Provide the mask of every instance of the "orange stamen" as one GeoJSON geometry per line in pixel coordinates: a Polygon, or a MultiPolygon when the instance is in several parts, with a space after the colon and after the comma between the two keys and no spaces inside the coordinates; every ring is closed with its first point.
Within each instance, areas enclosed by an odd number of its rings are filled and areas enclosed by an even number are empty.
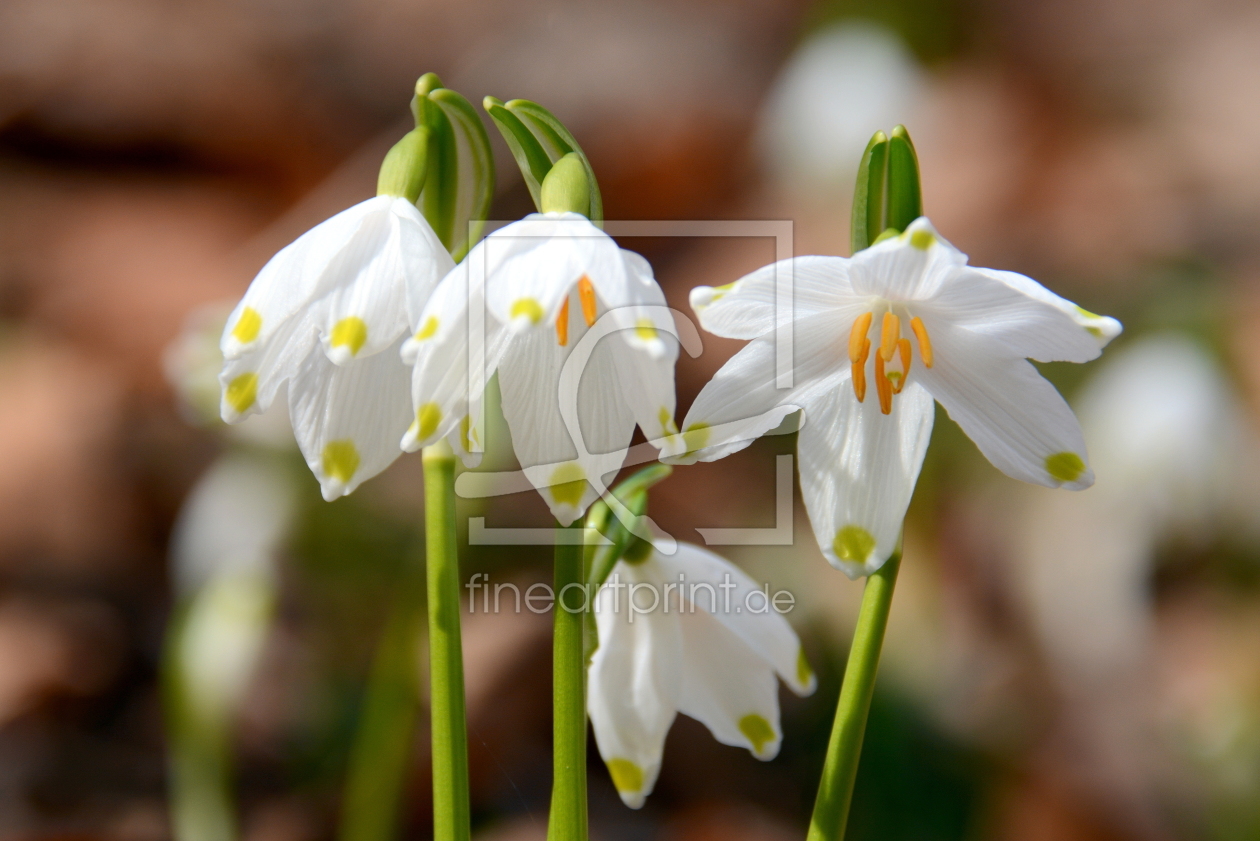
{"type": "Polygon", "coordinates": [[[910,326],[917,340],[919,350],[925,366],[930,369],[933,365],[933,355],[931,341],[925,326],[919,317],[915,317],[911,319],[910,326]]]}
{"type": "Polygon", "coordinates": [[[563,347],[567,345],[569,317],[569,300],[566,296],[559,311],[555,324],[558,344],[563,347]]]}
{"type": "Polygon", "coordinates": [[[873,313],[867,312],[854,321],[849,339],[849,357],[851,362],[855,364],[864,359],[864,342],[869,347],[869,341],[866,337],[873,319],[873,313]]]}
{"type": "Polygon", "coordinates": [[[881,341],[879,354],[886,363],[891,360],[896,351],[897,341],[900,336],[899,317],[891,312],[886,312],[883,317],[881,332],[881,341]]]}
{"type": "Polygon", "coordinates": [[[864,337],[862,350],[857,359],[851,363],[852,377],[855,393],[859,402],[863,402],[866,393],[867,383],[865,372],[865,365],[870,353],[871,344],[870,339],[864,337]]]}
{"type": "Polygon", "coordinates": [[[904,387],[908,377],[912,359],[912,353],[909,339],[903,338],[898,341],[898,347],[901,364],[901,375],[893,385],[893,394],[899,394],[904,387]]]}
{"type": "Polygon", "coordinates": [[[884,359],[882,354],[875,354],[875,383],[880,405],[881,412],[886,415],[891,413],[893,393],[891,382],[885,374],[884,359]]]}
{"type": "Polygon", "coordinates": [[[591,282],[587,276],[583,274],[578,283],[578,289],[584,318],[587,326],[590,327],[595,323],[597,315],[596,304],[596,296],[594,288],[591,282]]]}

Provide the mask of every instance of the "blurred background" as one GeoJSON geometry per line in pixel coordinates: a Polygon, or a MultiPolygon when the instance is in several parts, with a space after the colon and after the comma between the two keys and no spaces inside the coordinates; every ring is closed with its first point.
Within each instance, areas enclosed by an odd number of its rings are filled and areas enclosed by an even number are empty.
{"type": "MultiPolygon", "coordinates": [[[[214,423],[217,332],[228,309],[270,255],[316,222],[372,194],[380,157],[406,128],[412,84],[426,70],[469,97],[536,98],[568,124],[595,163],[610,219],[792,219],[796,253],[847,254],[852,172],[871,132],[905,122],[920,150],[926,213],[975,264],[1022,271],[1090,310],[1120,317],[1127,330],[1097,363],[1041,366],[1079,411],[1099,482],[1078,495],[1024,486],[997,473],[942,412],[907,525],[905,557],[857,788],[849,838],[1037,840],[1260,839],[1260,403],[1260,7],[1248,0],[781,0],[510,3],[430,0],[6,0],[0,7],[0,485],[0,838],[163,840],[213,822],[223,804],[173,800],[170,780],[235,802],[235,822],[200,837],[252,841],[323,841],[338,836],[338,815],[373,798],[371,783],[347,787],[348,768],[373,765],[359,735],[375,713],[365,687],[394,661],[423,681],[414,638],[399,646],[390,618],[420,569],[421,465],[411,455],[346,499],[327,505],[293,449],[281,416],[226,432],[214,423]],[[177,734],[164,736],[163,698],[177,734]],[[207,767],[228,781],[196,782],[207,767]]],[[[798,595],[792,619],[822,680],[810,699],[783,694],[784,751],[769,764],[718,744],[694,720],[675,723],[657,790],[637,813],[621,806],[591,743],[591,823],[596,840],[803,838],[861,587],[823,562],[797,499],[794,546],[740,548],[727,554],[755,576],[798,595]]],[[[475,836],[488,841],[543,838],[549,785],[549,619],[507,612],[465,617],[475,836]]],[[[652,496],[655,519],[676,537],[701,543],[694,527],[774,525],[774,454],[794,451],[786,433],[720,462],[677,470],[652,496]]],[[[726,283],[774,258],[773,240],[624,240],[650,258],[673,306],[685,312],[691,286],[726,283]]],[[[398,754],[405,770],[398,836],[423,839],[431,827],[424,709],[398,754]]],[[[546,548],[471,547],[463,566],[505,583],[549,580],[546,548]]],[[[738,343],[706,335],[703,355],[679,360],[679,416],[738,343]]],[[[493,526],[548,524],[541,500],[531,493],[461,505],[493,526]]],[[[495,217],[512,220],[533,208],[503,146],[495,217]]],[[[511,467],[503,429],[490,437],[489,467],[511,467]]]]}

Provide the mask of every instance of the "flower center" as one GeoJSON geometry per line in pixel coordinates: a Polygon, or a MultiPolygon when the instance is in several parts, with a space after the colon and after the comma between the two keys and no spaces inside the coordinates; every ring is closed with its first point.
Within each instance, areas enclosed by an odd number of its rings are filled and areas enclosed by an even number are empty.
{"type": "MultiPolygon", "coordinates": [[[[595,289],[589,279],[584,273],[577,283],[578,292],[584,319],[588,328],[594,324],[597,316],[595,289]]],[[[567,295],[558,313],[555,325],[558,344],[563,347],[567,345],[568,337],[569,309],[569,296],[567,295]]]]}
{"type": "MultiPolygon", "coordinates": [[[[909,339],[901,337],[901,317],[893,312],[891,304],[884,304],[879,331],[879,344],[873,356],[873,376],[882,414],[890,414],[894,395],[899,394],[905,386],[912,362],[912,347],[909,339]]],[[[868,359],[872,357],[872,342],[868,335],[875,317],[875,309],[865,313],[855,320],[849,338],[849,353],[854,391],[860,403],[864,400],[867,386],[866,367],[868,359]]],[[[931,343],[925,326],[919,317],[911,317],[910,327],[916,339],[923,364],[929,369],[934,365],[931,343]]]]}

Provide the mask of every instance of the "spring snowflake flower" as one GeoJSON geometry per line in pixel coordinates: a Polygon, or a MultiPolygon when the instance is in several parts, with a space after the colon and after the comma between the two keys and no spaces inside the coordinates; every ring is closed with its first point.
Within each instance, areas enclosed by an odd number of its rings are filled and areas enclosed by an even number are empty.
{"type": "Polygon", "coordinates": [[[534,214],[492,233],[473,248],[465,261],[443,280],[416,322],[414,334],[403,347],[404,359],[413,365],[414,421],[401,442],[404,449],[415,450],[447,434],[458,438],[461,451],[477,449],[484,443],[478,420],[485,385],[497,370],[504,412],[518,460],[561,524],[569,525],[604,491],[603,478],[621,468],[636,422],[651,441],[676,432],[673,368],[679,350],[664,297],[645,258],[623,249],[581,214],[570,212],[534,214]],[[565,365],[580,347],[585,352],[595,343],[585,364],[565,365]],[[566,424],[565,411],[576,405],[576,430],[566,424]],[[472,317],[483,318],[484,330],[474,336],[472,317]],[[470,348],[484,359],[474,358],[470,377],[470,348]]]}
{"type": "Polygon", "coordinates": [[[655,785],[666,737],[678,711],[698,720],[723,744],[747,748],[757,759],[768,760],[777,755],[781,741],[776,674],[798,695],[812,694],[817,684],[794,630],[750,577],[722,558],[697,546],[680,543],[672,556],[661,555],[648,542],[639,540],[615,566],[593,603],[599,642],[590,664],[587,705],[598,747],[622,800],[631,808],[639,808],[655,785]]]}
{"type": "Polygon", "coordinates": [[[431,227],[409,199],[381,194],[331,217],[282,250],[264,266],[227,322],[221,345],[226,362],[220,377],[222,418],[229,423],[268,409],[281,385],[287,381],[291,422],[300,448],[328,501],[348,493],[389,465],[399,455],[398,440],[412,419],[407,381],[409,372],[398,356],[401,343],[435,285],[455,265],[431,227]]]}
{"type": "Polygon", "coordinates": [[[1080,426],[1066,402],[1027,360],[1088,362],[1122,329],[1117,320],[1088,313],[1021,274],[967,266],[967,257],[939,236],[923,216],[901,234],[879,242],[849,258],[809,256],[762,268],[725,288],[694,288],[690,300],[704,328],[720,336],[754,340],[724,365],[696,399],[683,425],[683,434],[667,441],[666,455],[681,463],[716,459],[744,448],[799,408],[805,411],[797,447],[802,491],[818,543],[828,560],[851,577],[875,572],[893,552],[931,433],[936,399],[994,465],[1011,477],[1051,487],[1082,489],[1093,483],[1080,426]],[[785,268],[794,280],[793,338],[796,359],[792,389],[775,389],[775,277],[785,268]]]}

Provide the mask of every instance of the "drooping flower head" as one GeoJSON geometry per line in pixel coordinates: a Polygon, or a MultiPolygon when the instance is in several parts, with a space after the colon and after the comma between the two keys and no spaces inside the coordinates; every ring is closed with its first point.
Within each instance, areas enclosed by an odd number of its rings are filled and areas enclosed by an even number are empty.
{"type": "Polygon", "coordinates": [[[797,445],[802,492],[820,548],[830,562],[854,578],[877,570],[893,552],[925,453],[938,400],[995,466],[1014,478],[1051,487],[1082,490],[1093,482],[1080,425],[1064,400],[1027,360],[1088,362],[1122,329],[1116,320],[1089,313],[1019,273],[970,267],[964,254],[942,238],[922,216],[850,258],[815,256],[796,258],[763,268],[724,288],[694,288],[690,300],[704,328],[720,336],[752,340],[701,391],[666,455],[681,463],[716,459],[745,447],[799,408],[805,413],[797,445]],[[790,322],[794,360],[792,387],[775,388],[776,323],[790,322]],[[791,319],[775,316],[776,282],[792,283],[791,319]]]}
{"type": "MultiPolygon", "coordinates": [[[[403,347],[404,358],[414,366],[415,421],[402,440],[403,449],[415,450],[445,435],[458,435],[463,449],[476,451],[483,445],[480,408],[485,385],[497,371],[503,407],[517,459],[560,523],[568,526],[605,490],[604,477],[620,469],[636,423],[651,441],[673,432],[674,393],[673,370],[678,348],[663,295],[646,260],[617,246],[590,218],[598,212],[598,192],[585,159],[566,132],[566,145],[540,182],[532,182],[541,212],[492,232],[443,281],[414,324],[414,334],[403,347]]],[[[500,124],[510,109],[555,119],[533,103],[488,101],[488,109],[500,124]]],[[[519,135],[504,133],[515,146],[538,142],[521,127],[519,135]]]]}
{"type": "MultiPolygon", "coordinates": [[[[445,244],[416,204],[430,170],[453,166],[453,156],[429,154],[435,127],[458,97],[429,74],[418,83],[416,101],[417,127],[394,146],[382,166],[377,195],[324,221],[279,252],[263,268],[229,318],[220,344],[226,362],[220,376],[222,416],[229,424],[268,409],[282,385],[287,383],[290,417],[298,443],[327,500],[346,494],[393,462],[399,453],[396,442],[413,418],[407,389],[409,372],[398,356],[401,342],[439,280],[455,266],[445,244]]],[[[457,226],[443,224],[443,209],[435,215],[447,234],[457,226]]]]}
{"type": "Polygon", "coordinates": [[[781,741],[777,683],[780,678],[799,696],[812,693],[817,683],[793,629],[751,578],[725,559],[701,547],[679,542],[673,556],[661,554],[649,542],[636,538],[596,595],[593,605],[599,644],[591,660],[587,704],[599,750],[623,801],[638,809],[655,784],[668,731],[679,712],[701,721],[721,743],[746,748],[760,760],[776,757],[781,741]]]}

